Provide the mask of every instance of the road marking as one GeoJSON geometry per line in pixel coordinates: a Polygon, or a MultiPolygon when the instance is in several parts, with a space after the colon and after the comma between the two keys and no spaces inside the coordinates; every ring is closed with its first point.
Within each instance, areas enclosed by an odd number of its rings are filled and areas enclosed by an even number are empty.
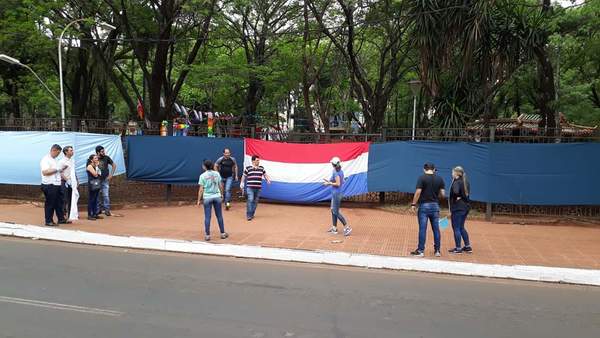
{"type": "Polygon", "coordinates": [[[15,298],[11,297],[0,296],[0,302],[18,304],[27,305],[44,308],[54,309],[68,311],[72,311],[92,314],[110,316],[115,317],[122,316],[124,312],[95,308],[87,307],[65,304],[48,302],[36,300],[28,299],[15,298]]]}

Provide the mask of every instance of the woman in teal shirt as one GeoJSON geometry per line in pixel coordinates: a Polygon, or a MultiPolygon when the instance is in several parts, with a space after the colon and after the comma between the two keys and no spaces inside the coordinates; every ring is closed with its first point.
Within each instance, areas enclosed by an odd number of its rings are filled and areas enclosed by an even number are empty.
{"type": "Polygon", "coordinates": [[[221,234],[221,239],[226,239],[229,235],[225,232],[222,212],[223,186],[221,176],[217,171],[213,170],[214,166],[212,161],[206,159],[203,164],[204,173],[201,174],[199,178],[199,187],[197,205],[200,205],[201,201],[203,201],[204,212],[205,216],[205,240],[210,242],[210,227],[212,208],[214,208],[221,234]]]}

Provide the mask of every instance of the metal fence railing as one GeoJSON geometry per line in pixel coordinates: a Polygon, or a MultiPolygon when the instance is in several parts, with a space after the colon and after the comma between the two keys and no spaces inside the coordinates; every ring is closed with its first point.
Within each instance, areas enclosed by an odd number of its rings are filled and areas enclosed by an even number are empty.
{"type": "MultiPolygon", "coordinates": [[[[275,128],[258,126],[250,127],[233,124],[229,121],[216,121],[212,136],[219,137],[243,137],[285,142],[304,143],[367,142],[411,141],[472,142],[481,142],[542,143],[600,142],[600,131],[595,129],[579,130],[571,127],[558,129],[553,132],[549,130],[542,131],[530,128],[511,129],[492,126],[487,128],[477,127],[453,128],[418,128],[414,130],[410,128],[382,128],[378,133],[344,133],[334,132],[326,133],[287,131],[275,130],[275,128]]],[[[161,126],[160,122],[134,123],[133,131],[130,123],[109,120],[69,118],[65,120],[65,131],[89,132],[94,133],[127,135],[131,134],[160,135],[161,126]]],[[[0,131],[62,131],[61,118],[0,118],[0,131]]],[[[191,124],[186,131],[186,136],[209,136],[206,124],[191,124]]],[[[167,135],[175,135],[172,125],[167,125],[167,135]]]]}

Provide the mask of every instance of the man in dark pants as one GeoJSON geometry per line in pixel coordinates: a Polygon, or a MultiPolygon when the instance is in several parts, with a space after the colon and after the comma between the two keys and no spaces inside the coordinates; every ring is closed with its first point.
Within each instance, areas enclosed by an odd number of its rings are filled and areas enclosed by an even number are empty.
{"type": "Polygon", "coordinates": [[[426,163],[424,166],[424,174],[420,176],[417,182],[416,189],[411,206],[412,211],[416,211],[418,205],[419,240],[417,249],[410,254],[414,256],[423,257],[425,248],[427,225],[428,220],[430,221],[434,236],[434,254],[437,258],[441,256],[440,248],[441,244],[441,238],[439,226],[439,216],[440,210],[439,199],[445,195],[445,184],[442,178],[435,174],[435,167],[433,163],[426,163]]]}
{"type": "Polygon", "coordinates": [[[231,157],[231,152],[229,148],[225,148],[223,152],[223,156],[216,161],[214,166],[216,171],[218,171],[221,176],[224,186],[225,190],[225,194],[224,194],[226,210],[229,210],[231,206],[231,202],[232,198],[231,193],[232,185],[234,181],[237,181],[238,177],[238,168],[236,160],[232,155],[231,157]]]}
{"type": "Polygon", "coordinates": [[[98,198],[98,208],[99,212],[103,212],[107,216],[111,216],[110,207],[110,195],[109,190],[110,186],[110,182],[116,170],[117,166],[110,157],[106,155],[105,150],[103,146],[96,146],[96,153],[99,159],[99,166],[101,174],[100,181],[101,179],[101,190],[102,198],[98,198]],[[110,165],[111,169],[108,169],[110,165]]]}
{"type": "Polygon", "coordinates": [[[252,165],[247,167],[244,171],[240,187],[243,190],[246,186],[247,202],[247,220],[250,221],[254,218],[260,195],[263,178],[269,185],[271,181],[264,168],[265,167],[260,166],[260,157],[254,154],[251,159],[252,161],[252,165]]]}
{"type": "Polygon", "coordinates": [[[62,224],[66,223],[63,212],[63,203],[61,189],[61,173],[65,170],[70,168],[64,166],[60,166],[57,159],[62,149],[58,144],[54,144],[51,148],[50,153],[43,157],[40,163],[41,175],[41,188],[45,196],[45,226],[54,226],[58,225],[53,220],[54,213],[56,213],[58,223],[62,224]]]}

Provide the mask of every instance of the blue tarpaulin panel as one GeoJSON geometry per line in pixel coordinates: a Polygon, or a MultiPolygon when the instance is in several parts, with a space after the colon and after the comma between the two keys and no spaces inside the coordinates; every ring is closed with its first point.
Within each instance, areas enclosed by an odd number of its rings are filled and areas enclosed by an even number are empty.
{"type": "Polygon", "coordinates": [[[506,144],[490,144],[490,165],[493,170],[489,174],[489,178],[491,187],[487,201],[494,203],[528,204],[541,205],[600,205],[600,177],[597,170],[600,166],[600,143],[546,144],[506,144]]]}
{"type": "Polygon", "coordinates": [[[372,144],[370,150],[368,180],[369,191],[387,191],[414,192],[417,178],[422,172],[423,164],[428,161],[435,163],[439,170],[438,174],[444,178],[448,187],[451,181],[451,168],[457,165],[464,167],[471,182],[473,200],[485,202],[538,205],[600,205],[600,177],[595,173],[600,165],[600,143],[548,144],[518,144],[500,143],[492,144],[470,143],[414,142],[392,142],[383,144],[372,144]]]}
{"type": "MultiPolygon", "coordinates": [[[[0,183],[26,185],[41,185],[41,175],[40,162],[43,157],[49,153],[52,144],[58,144],[62,147],[73,146],[77,177],[80,183],[88,182],[85,170],[86,163],[89,155],[95,154],[95,146],[102,145],[105,149],[106,154],[110,156],[117,165],[116,176],[125,173],[125,166],[120,135],[110,135],[70,132],[0,132],[0,183]]],[[[64,155],[60,154],[59,159],[64,155]]]]}
{"type": "Polygon", "coordinates": [[[131,180],[172,184],[197,184],[199,176],[202,172],[202,164],[205,159],[214,161],[222,155],[224,147],[230,148],[240,167],[240,176],[242,171],[244,151],[243,144],[243,139],[223,138],[177,137],[143,136],[129,136],[127,140],[128,164],[127,177],[131,180]]]}
{"type": "Polygon", "coordinates": [[[368,181],[369,191],[374,192],[386,191],[391,192],[415,192],[417,177],[423,173],[423,166],[425,162],[431,162],[435,164],[439,175],[443,178],[448,188],[451,182],[451,169],[458,165],[464,166],[472,183],[472,199],[481,201],[485,200],[487,193],[487,176],[489,172],[488,149],[485,144],[423,142],[392,142],[381,144],[371,144],[370,151],[368,181]]]}

